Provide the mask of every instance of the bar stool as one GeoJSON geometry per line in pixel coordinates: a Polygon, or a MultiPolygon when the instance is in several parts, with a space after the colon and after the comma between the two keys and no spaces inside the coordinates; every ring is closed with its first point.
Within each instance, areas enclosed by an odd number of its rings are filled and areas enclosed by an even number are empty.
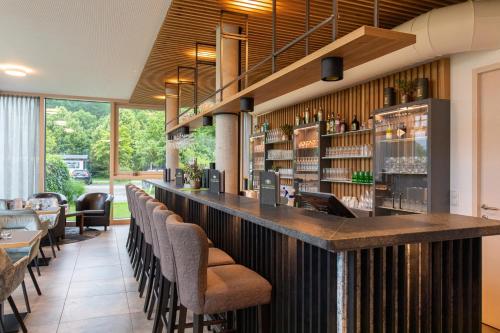
{"type": "Polygon", "coordinates": [[[129,210],[131,214],[130,217],[129,231],[126,244],[127,252],[128,250],[129,255],[131,255],[131,251],[133,247],[133,243],[134,237],[136,230],[136,226],[135,219],[133,214],[131,198],[131,193],[132,189],[136,187],[134,184],[127,184],[125,187],[126,191],[127,205],[128,203],[129,210]]]}
{"type": "Polygon", "coordinates": [[[133,237],[133,244],[130,253],[130,258],[132,266],[135,272],[136,261],[139,250],[141,238],[140,219],[137,210],[137,200],[136,196],[137,192],[141,191],[141,189],[137,187],[130,189],[130,207],[135,224],[135,233],[133,237]]]}
{"type": "Polygon", "coordinates": [[[159,245],[154,219],[153,213],[156,208],[167,210],[167,207],[162,203],[155,199],[147,202],[146,204],[146,208],[148,216],[149,225],[151,229],[153,254],[152,256],[150,273],[148,278],[146,296],[144,306],[144,312],[147,312],[147,318],[150,319],[152,315],[158,294],[158,287],[161,273],[160,268],[160,254],[159,245]]]}
{"type": "Polygon", "coordinates": [[[145,247],[144,255],[141,270],[139,282],[139,293],[140,297],[142,297],[146,288],[146,282],[152,277],[153,261],[153,244],[152,233],[150,224],[149,217],[147,210],[146,205],[148,201],[158,201],[146,193],[145,195],[140,196],[138,201],[140,210],[141,211],[143,232],[144,233],[145,247]]]}
{"type": "Polygon", "coordinates": [[[139,243],[136,252],[133,264],[134,268],[134,275],[137,281],[140,279],[143,267],[144,261],[144,257],[146,253],[146,242],[144,232],[144,218],[142,212],[140,201],[140,198],[144,196],[149,197],[147,193],[142,190],[140,190],[135,193],[135,204],[137,216],[137,220],[139,227],[139,236],[138,241],[139,243]]]}
{"type": "MultiPolygon", "coordinates": [[[[178,332],[183,333],[186,326],[186,309],[193,312],[193,333],[203,333],[203,325],[212,325],[213,321],[205,321],[203,316],[221,313],[257,306],[258,310],[258,324],[260,332],[269,332],[268,311],[262,311],[262,306],[270,303],[271,299],[272,286],[268,281],[255,272],[241,265],[229,265],[213,267],[208,267],[208,252],[207,237],[203,230],[197,225],[185,223],[167,223],[167,230],[172,246],[174,259],[176,279],[178,288],[180,302],[182,306],[180,311],[178,332]]],[[[227,320],[226,329],[233,329],[232,320],[227,320]]],[[[231,314],[227,319],[233,319],[231,314]]]]}
{"type": "MultiPolygon", "coordinates": [[[[153,332],[161,332],[164,324],[167,328],[167,332],[174,332],[178,308],[178,296],[176,284],[174,263],[172,249],[167,230],[167,223],[178,224],[183,224],[182,218],[178,215],[168,210],[163,210],[161,206],[153,210],[153,219],[158,239],[160,254],[160,266],[162,275],[159,284],[159,299],[156,312],[153,332]]],[[[208,248],[208,239],[207,241],[208,255],[208,266],[214,266],[231,265],[235,263],[233,259],[228,254],[221,250],[216,248],[208,248]]]]}

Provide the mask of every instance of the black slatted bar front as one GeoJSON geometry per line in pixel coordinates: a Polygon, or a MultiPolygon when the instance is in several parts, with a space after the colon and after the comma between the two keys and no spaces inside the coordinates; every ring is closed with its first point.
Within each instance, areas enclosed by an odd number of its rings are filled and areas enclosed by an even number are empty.
{"type": "MultiPolygon", "coordinates": [[[[271,332],[315,333],[326,332],[481,332],[481,238],[476,238],[460,240],[410,244],[340,252],[331,252],[217,209],[157,187],[155,196],[187,221],[200,225],[217,246],[231,255],[237,262],[254,270],[270,281],[273,286],[273,297],[271,307],[271,332]]],[[[238,333],[257,333],[256,308],[238,311],[237,319],[238,333]]]]}

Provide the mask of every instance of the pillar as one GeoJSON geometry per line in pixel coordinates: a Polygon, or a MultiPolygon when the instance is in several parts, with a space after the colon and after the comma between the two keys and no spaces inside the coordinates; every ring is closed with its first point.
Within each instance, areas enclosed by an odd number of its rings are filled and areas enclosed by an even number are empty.
{"type": "MultiPolygon", "coordinates": [[[[225,191],[228,193],[238,194],[239,190],[238,185],[238,161],[239,157],[238,150],[239,140],[238,123],[239,119],[237,114],[228,113],[215,115],[216,136],[215,139],[215,157],[216,168],[221,171],[225,171],[225,191]]],[[[216,30],[217,39],[216,80],[216,88],[219,89],[226,84],[237,78],[239,70],[239,44],[238,40],[222,38],[220,26],[216,30]]],[[[217,100],[225,99],[238,92],[238,83],[236,82],[222,92],[224,93],[217,95],[217,100]]],[[[239,29],[237,25],[224,24],[224,32],[238,33],[239,29]]]]}
{"type": "MultiPolygon", "coordinates": [[[[173,93],[169,93],[168,88],[166,90],[165,108],[166,116],[166,121],[168,125],[167,129],[177,125],[178,124],[177,115],[177,107],[178,109],[177,96],[173,93]],[[172,121],[172,123],[168,122],[172,121]]],[[[179,154],[178,150],[173,145],[168,143],[168,139],[167,137],[166,152],[166,162],[165,164],[166,168],[170,168],[172,171],[172,175],[173,177],[176,168],[178,168],[179,162],[179,154]]]]}

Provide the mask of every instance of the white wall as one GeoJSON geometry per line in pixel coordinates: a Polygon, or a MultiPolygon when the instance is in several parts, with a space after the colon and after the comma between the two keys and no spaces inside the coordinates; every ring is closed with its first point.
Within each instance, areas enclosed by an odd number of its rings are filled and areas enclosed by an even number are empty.
{"type": "Polygon", "coordinates": [[[472,205],[473,199],[473,163],[472,148],[473,132],[472,121],[473,97],[472,74],[475,69],[497,63],[500,63],[500,50],[490,51],[464,53],[451,56],[450,66],[451,82],[451,167],[450,172],[451,182],[450,186],[453,194],[453,190],[458,193],[458,201],[455,206],[452,199],[451,213],[467,215],[473,215],[473,209],[472,205]]]}

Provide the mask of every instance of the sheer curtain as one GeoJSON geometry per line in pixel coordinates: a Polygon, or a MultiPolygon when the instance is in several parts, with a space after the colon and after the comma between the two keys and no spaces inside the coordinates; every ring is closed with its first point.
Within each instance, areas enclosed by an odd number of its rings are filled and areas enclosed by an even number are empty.
{"type": "Polygon", "coordinates": [[[39,127],[40,115],[39,111],[40,103],[40,99],[33,97],[0,95],[0,199],[27,198],[37,191],[39,170],[39,127]]]}

